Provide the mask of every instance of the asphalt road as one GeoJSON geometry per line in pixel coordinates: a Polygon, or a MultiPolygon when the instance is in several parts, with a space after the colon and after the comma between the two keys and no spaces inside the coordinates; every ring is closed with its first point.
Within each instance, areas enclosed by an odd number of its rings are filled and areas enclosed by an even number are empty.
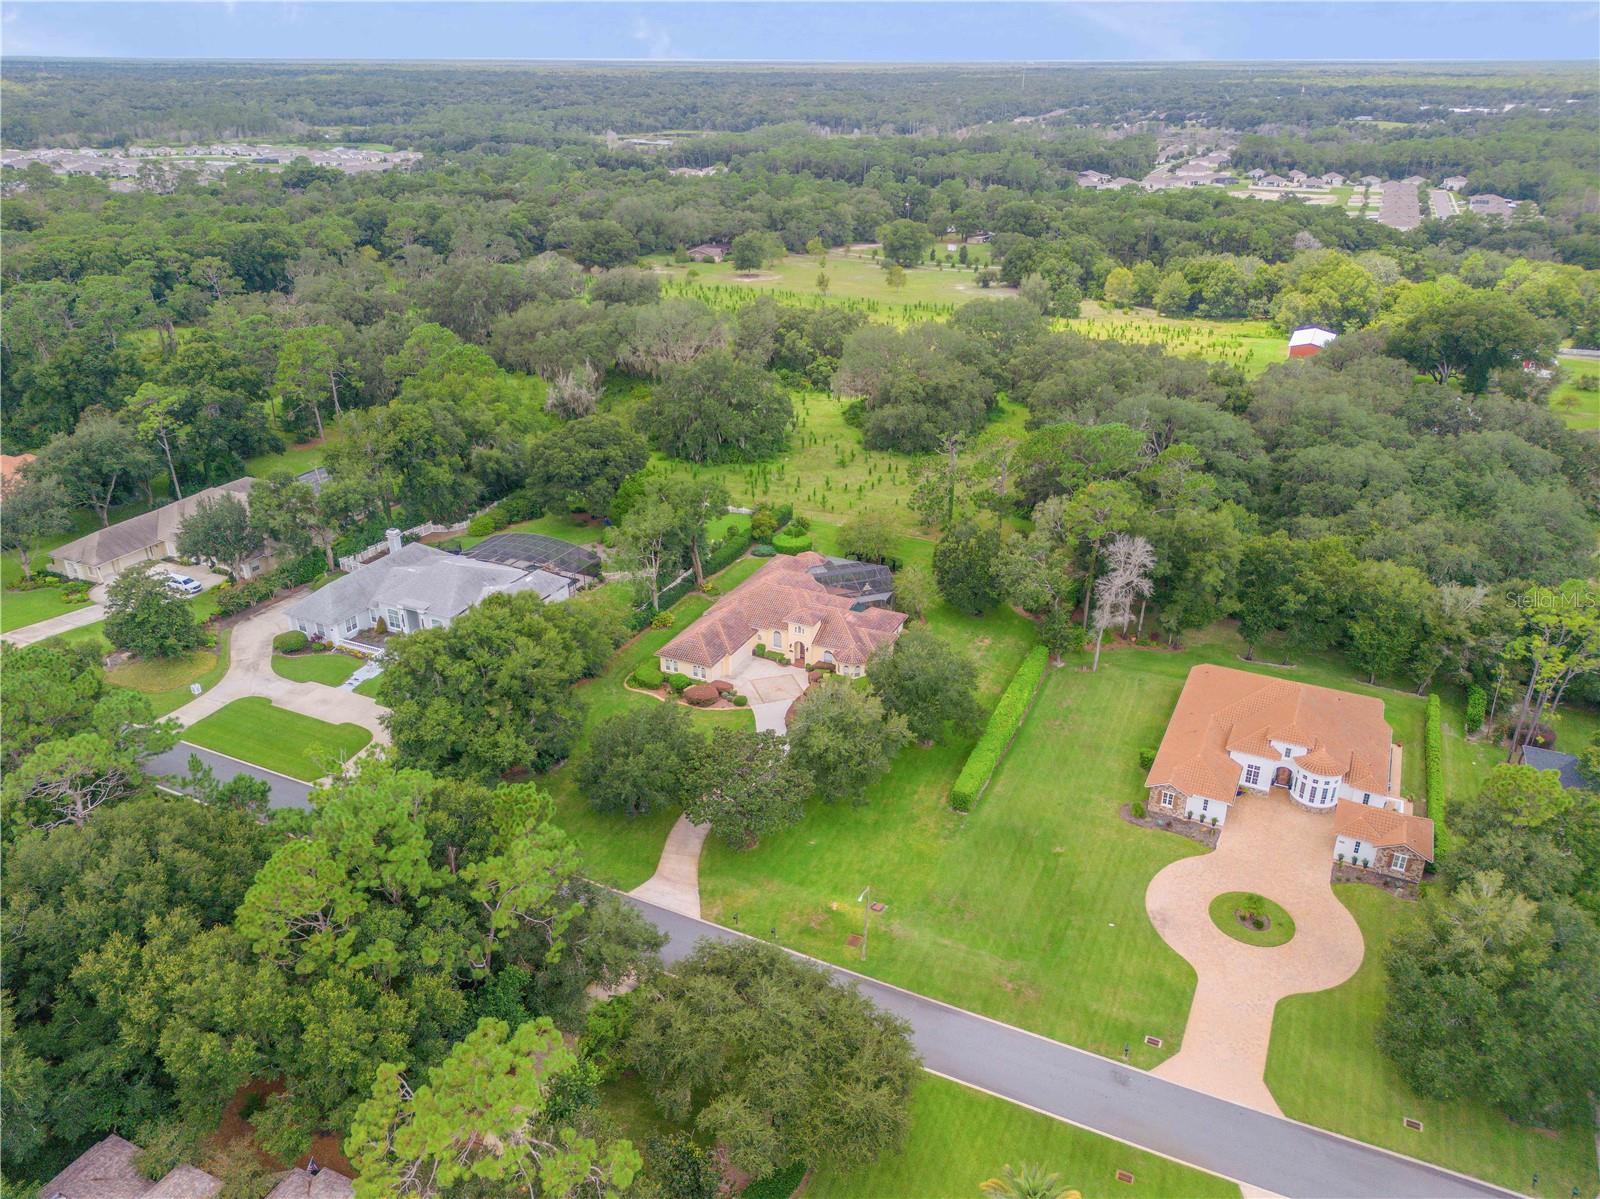
{"type": "Polygon", "coordinates": [[[146,759],[143,766],[150,775],[187,775],[189,756],[196,755],[212,768],[218,781],[225,782],[240,774],[246,774],[267,782],[271,791],[269,803],[270,808],[309,808],[308,796],[312,788],[308,783],[181,741],[174,748],[146,759]]]}
{"type": "MultiPolygon", "coordinates": [[[[1303,1124],[1233,1105],[1100,1057],[826,964],[818,964],[854,983],[878,1005],[908,1020],[926,1069],[1093,1131],[1236,1181],[1293,1199],[1441,1199],[1445,1197],[1506,1197],[1515,1193],[1303,1124]]],[[[701,937],[730,940],[743,934],[623,896],[671,939],[662,954],[669,965],[685,956],[701,937]]]]}

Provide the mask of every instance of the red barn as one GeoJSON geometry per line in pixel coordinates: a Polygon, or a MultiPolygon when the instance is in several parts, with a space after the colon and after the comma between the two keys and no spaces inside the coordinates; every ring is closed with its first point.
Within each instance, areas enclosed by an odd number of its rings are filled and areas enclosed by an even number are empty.
{"type": "Polygon", "coordinates": [[[1302,358],[1314,355],[1338,337],[1337,333],[1317,326],[1308,326],[1295,329],[1289,339],[1288,347],[1289,358],[1302,358]]]}

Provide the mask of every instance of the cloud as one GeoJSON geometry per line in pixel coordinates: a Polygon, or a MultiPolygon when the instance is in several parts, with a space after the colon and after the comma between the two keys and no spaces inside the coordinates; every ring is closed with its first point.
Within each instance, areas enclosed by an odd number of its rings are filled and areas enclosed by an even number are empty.
{"type": "Polygon", "coordinates": [[[680,57],[674,46],[670,31],[655,21],[640,16],[634,19],[631,30],[631,38],[645,47],[645,57],[655,60],[674,59],[680,57]]]}

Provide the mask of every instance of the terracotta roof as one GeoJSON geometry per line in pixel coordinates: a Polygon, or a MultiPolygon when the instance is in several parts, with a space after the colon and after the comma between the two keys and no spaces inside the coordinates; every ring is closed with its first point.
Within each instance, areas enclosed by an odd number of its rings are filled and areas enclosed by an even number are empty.
{"type": "Polygon", "coordinates": [[[832,651],[837,662],[847,665],[862,665],[874,650],[894,640],[906,620],[906,615],[879,608],[851,611],[851,599],[833,594],[807,572],[826,561],[822,556],[810,551],[796,555],[774,557],[727,595],[722,597],[699,619],[659,650],[660,657],[711,667],[749,641],[759,630],[797,624],[818,627],[811,643],[822,649],[832,651]]]}
{"type": "Polygon", "coordinates": [[[1335,833],[1380,847],[1403,847],[1432,862],[1434,849],[1434,827],[1430,819],[1375,806],[1362,804],[1341,798],[1335,806],[1335,833]]]}
{"type": "Polygon", "coordinates": [[[176,538],[183,523],[202,503],[230,495],[247,502],[249,494],[256,481],[251,478],[242,478],[226,484],[201,491],[153,510],[91,533],[50,552],[55,561],[75,561],[90,566],[99,566],[176,538]]]}
{"type": "Polygon", "coordinates": [[[1187,793],[1224,801],[1234,798],[1241,770],[1228,751],[1278,758],[1273,739],[1308,748],[1298,760],[1310,773],[1341,776],[1353,786],[1387,795],[1392,737],[1379,699],[1213,665],[1202,665],[1191,669],[1146,781],[1146,786],[1171,785],[1187,793]]]}
{"type": "Polygon", "coordinates": [[[0,486],[9,487],[16,479],[21,469],[35,460],[35,455],[31,453],[23,453],[15,455],[0,454],[0,486]]]}

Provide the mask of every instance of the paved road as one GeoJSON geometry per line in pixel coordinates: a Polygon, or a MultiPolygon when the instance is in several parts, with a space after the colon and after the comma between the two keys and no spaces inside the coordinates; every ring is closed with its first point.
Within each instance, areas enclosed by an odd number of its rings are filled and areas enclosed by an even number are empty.
{"type": "Polygon", "coordinates": [[[218,782],[226,782],[241,773],[267,781],[271,791],[269,803],[271,808],[309,808],[308,795],[312,789],[311,784],[181,741],[174,748],[146,759],[144,768],[152,775],[187,775],[189,756],[196,755],[214,770],[218,782]]]}
{"type": "MultiPolygon", "coordinates": [[[[1082,1051],[828,965],[828,970],[853,981],[880,1006],[909,1020],[927,1069],[1105,1135],[1289,1199],[1441,1199],[1445,1197],[1508,1197],[1511,1192],[1302,1124],[1228,1103],[1082,1051]]],[[[663,953],[669,964],[684,957],[701,937],[729,940],[741,934],[624,896],[671,939],[663,953]]]]}

